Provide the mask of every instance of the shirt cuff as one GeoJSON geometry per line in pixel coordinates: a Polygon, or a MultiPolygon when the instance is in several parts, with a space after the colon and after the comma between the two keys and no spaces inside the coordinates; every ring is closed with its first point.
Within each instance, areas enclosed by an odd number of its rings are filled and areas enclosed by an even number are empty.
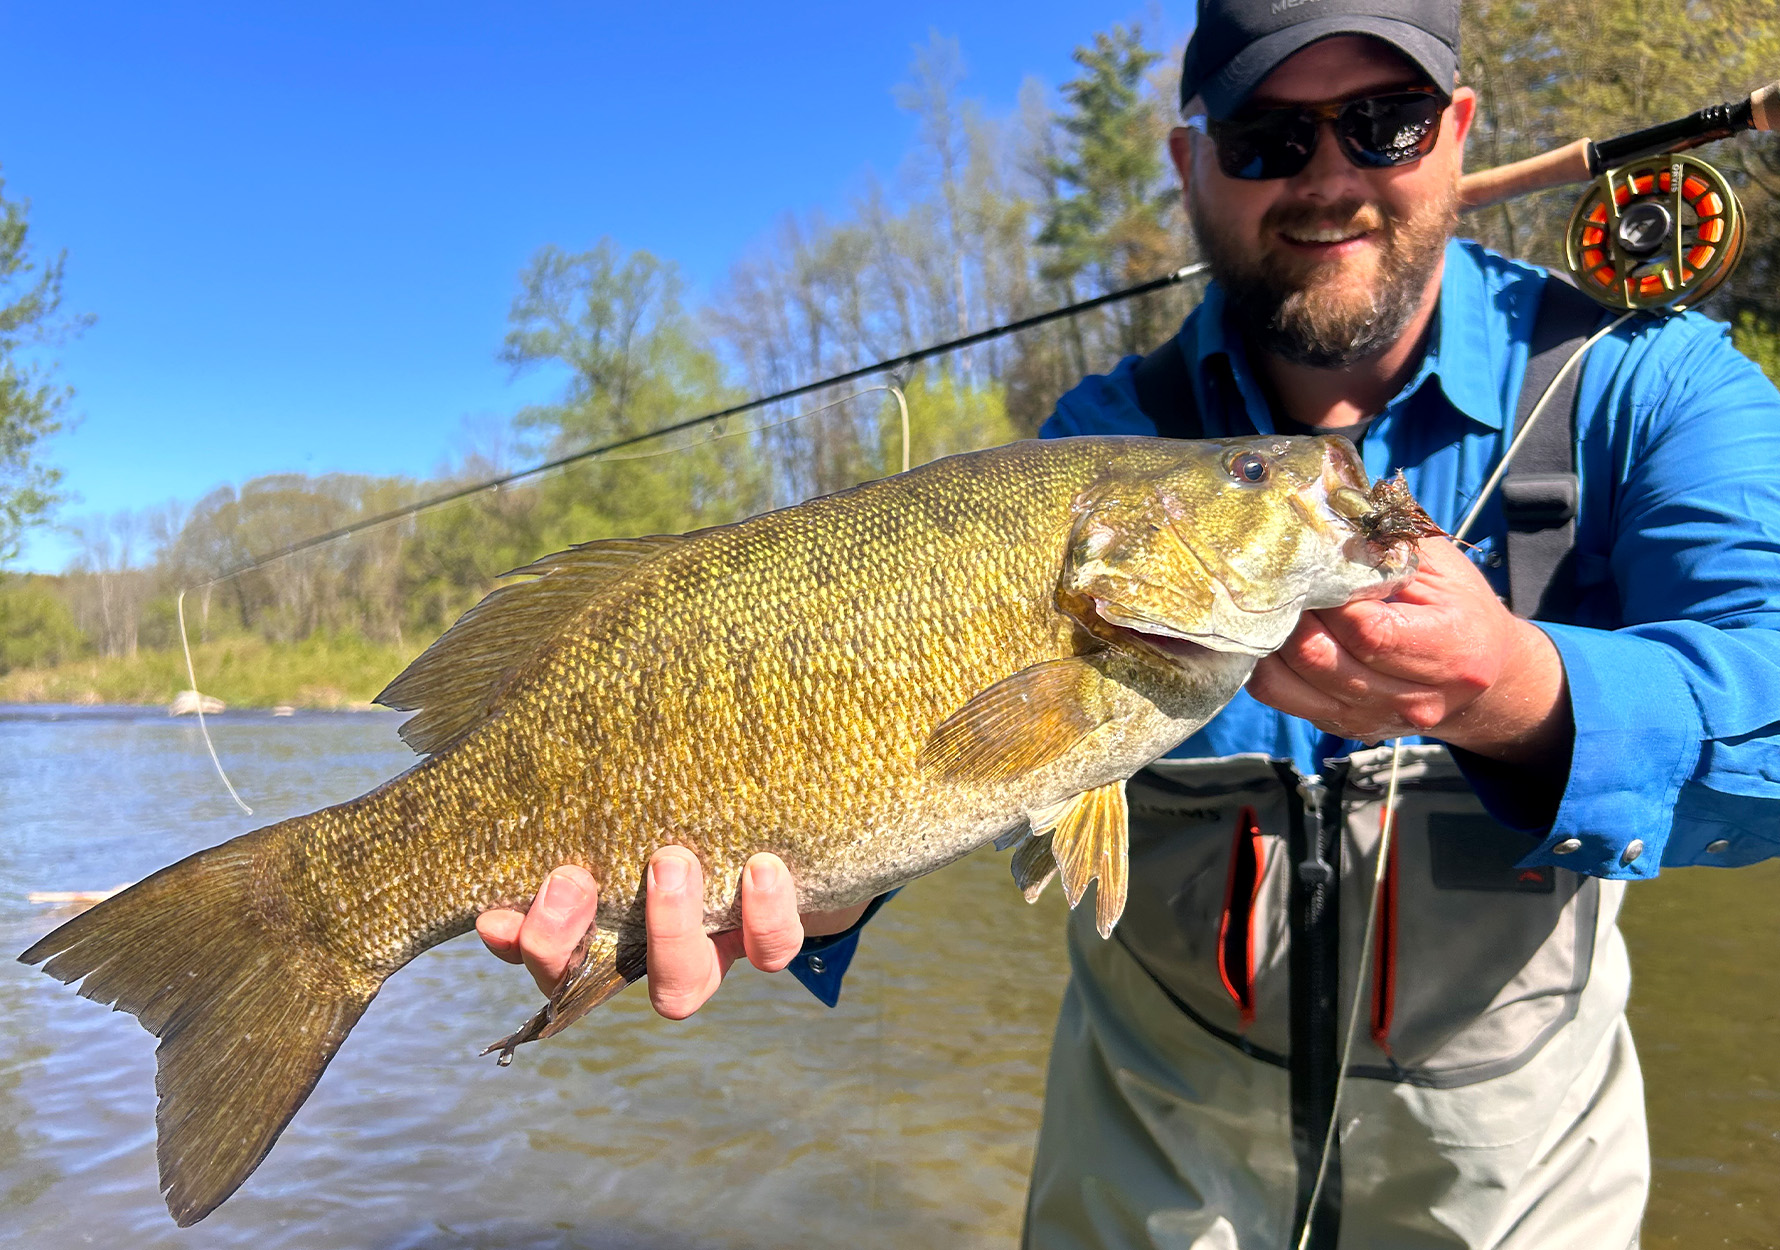
{"type": "Polygon", "coordinates": [[[874,899],[854,924],[843,932],[807,938],[786,970],[826,1006],[834,1008],[838,1003],[842,981],[856,951],[863,926],[900,890],[893,890],[874,899]]]}
{"type": "Polygon", "coordinates": [[[1665,644],[1631,634],[1536,622],[1551,637],[1564,665],[1575,729],[1567,786],[1553,821],[1536,849],[1521,862],[1526,867],[1553,865],[1605,879],[1644,879],[1658,874],[1680,789],[1692,773],[1700,753],[1703,728],[1696,703],[1678,663],[1665,644]]]}

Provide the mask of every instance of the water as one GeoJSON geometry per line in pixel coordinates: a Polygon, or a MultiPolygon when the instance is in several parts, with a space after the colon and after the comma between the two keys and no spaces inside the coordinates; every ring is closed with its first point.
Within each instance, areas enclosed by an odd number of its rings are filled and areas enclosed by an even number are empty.
{"type": "MultiPolygon", "coordinates": [[[[571,1250],[695,1250],[793,1245],[1008,1247],[1017,1236],[1051,1026],[1063,981],[1060,899],[1027,908],[1013,891],[1002,856],[982,855],[913,885],[874,922],[836,1011],[825,1010],[793,981],[739,970],[706,1010],[680,1024],[655,1018],[640,990],[628,991],[556,1040],[523,1050],[506,1071],[474,1054],[534,1009],[530,980],[465,938],[429,952],[389,983],[272,1153],[234,1198],[193,1230],[175,1230],[158,1195],[153,1154],[153,1040],[128,1018],[107,1013],[31,968],[0,960],[0,1243],[65,1246],[571,1250]]],[[[191,722],[124,709],[0,709],[0,952],[17,953],[66,913],[23,901],[28,890],[109,888],[240,831],[358,793],[410,763],[389,715],[227,715],[212,722],[219,750],[257,814],[242,817],[217,784],[191,722]]],[[[1780,870],[1771,865],[1738,873],[1680,872],[1634,890],[1626,915],[1638,975],[1634,1011],[1648,1078],[1657,1173],[1646,1247],[1780,1245],[1780,966],[1780,910],[1771,905],[1780,870]]]]}

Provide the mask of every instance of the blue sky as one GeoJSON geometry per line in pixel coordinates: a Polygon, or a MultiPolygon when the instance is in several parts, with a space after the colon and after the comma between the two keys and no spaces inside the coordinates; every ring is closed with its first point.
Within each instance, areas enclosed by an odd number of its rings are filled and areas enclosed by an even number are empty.
{"type": "MultiPolygon", "coordinates": [[[[512,379],[495,358],[520,265],[545,242],[580,248],[603,236],[678,260],[697,290],[721,280],[730,263],[787,211],[843,207],[869,170],[892,177],[914,133],[891,92],[931,29],[960,40],[970,73],[965,92],[1006,112],[1027,75],[1054,86],[1071,76],[1070,50],[1117,21],[1141,20],[1171,44],[1184,33],[1191,5],[1123,0],[875,6],[800,4],[385,4],[160,5],[0,1],[0,39],[9,105],[0,112],[0,168],[9,198],[29,198],[35,246],[69,253],[65,305],[98,321],[58,354],[80,423],[45,449],[76,496],[65,517],[195,498],[215,485],[278,471],[428,474],[462,444],[466,421],[499,419],[554,390],[550,377],[512,379]]],[[[35,537],[18,567],[56,570],[70,552],[64,537],[35,537]]]]}

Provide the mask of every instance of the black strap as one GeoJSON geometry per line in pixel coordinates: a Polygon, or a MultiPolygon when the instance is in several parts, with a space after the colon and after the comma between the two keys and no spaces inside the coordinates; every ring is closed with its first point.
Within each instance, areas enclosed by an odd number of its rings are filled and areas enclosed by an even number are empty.
{"type": "Polygon", "coordinates": [[[1518,451],[1500,487],[1507,532],[1507,560],[1510,606],[1519,616],[1562,620],[1575,604],[1576,586],[1574,567],[1575,521],[1581,499],[1575,463],[1576,402],[1581,363],[1553,388],[1554,378],[1602,320],[1602,306],[1554,274],[1544,284],[1512,430],[1520,430],[1537,402],[1551,388],[1550,400],[1518,451]]]}
{"type": "Polygon", "coordinates": [[[1134,371],[1134,386],[1139,409],[1156,424],[1158,434],[1163,437],[1193,439],[1204,437],[1203,423],[1191,382],[1187,361],[1178,336],[1171,338],[1140,360],[1134,371]]]}

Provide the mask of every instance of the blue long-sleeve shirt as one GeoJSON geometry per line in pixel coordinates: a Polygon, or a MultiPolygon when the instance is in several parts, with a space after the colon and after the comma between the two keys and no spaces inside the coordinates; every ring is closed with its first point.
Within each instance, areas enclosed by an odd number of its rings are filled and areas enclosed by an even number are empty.
{"type": "MultiPolygon", "coordinates": [[[[1583,363],[1578,396],[1580,510],[1575,568],[1584,593],[1573,625],[1544,624],[1564,663],[1575,729],[1568,781],[1555,817],[1526,861],[1607,877],[1654,877],[1660,865],[1745,864],[1780,854],[1780,395],[1755,366],[1730,346],[1724,325],[1689,314],[1633,319],[1596,345],[1583,363]]],[[[1448,531],[1457,527],[1506,447],[1545,274],[1461,240],[1448,245],[1436,322],[1419,370],[1367,428],[1361,454],[1374,478],[1402,468],[1418,501],[1448,531]]],[[[1179,333],[1208,437],[1274,432],[1273,418],[1214,284],[1179,333]]],[[[1191,756],[1266,751],[1314,772],[1323,759],[1356,749],[1243,694],[1173,754],[1191,756]]],[[[1132,357],[1065,394],[1042,435],[1155,433],[1135,402],[1132,357]]],[[[1503,511],[1492,499],[1471,538],[1486,576],[1505,591],[1503,511]]],[[[1516,809],[1493,771],[1472,774],[1484,802],[1506,819],[1516,809]]]]}
{"type": "MultiPolygon", "coordinates": [[[[1780,392],[1730,344],[1725,326],[1698,315],[1636,317],[1596,344],[1583,363],[1578,392],[1580,507],[1574,567],[1583,591],[1573,624],[1543,624],[1564,664],[1575,731],[1565,791],[1550,825],[1535,829],[1527,866],[1550,864],[1609,878],[1650,878],[1663,866],[1748,864],[1780,854],[1780,392]]],[[[1506,449],[1545,274],[1463,240],[1448,244],[1436,321],[1418,371],[1366,429],[1361,455],[1374,479],[1402,468],[1419,503],[1449,532],[1458,526],[1506,449]]],[[[1275,432],[1273,417],[1214,283],[1178,333],[1207,437],[1275,432]]],[[[1192,757],[1262,751],[1316,772],[1325,760],[1359,748],[1242,694],[1171,754],[1192,757]]],[[[1136,404],[1131,356],[1107,374],[1088,377],[1060,399],[1041,436],[1156,433],[1136,404]]],[[[1474,528],[1472,555],[1498,590],[1506,591],[1503,513],[1492,499],[1474,528]]],[[[1511,774],[1473,767],[1469,772],[1483,802],[1508,824],[1518,819],[1511,774]]],[[[826,964],[851,954],[857,931],[826,945],[826,964]]]]}

